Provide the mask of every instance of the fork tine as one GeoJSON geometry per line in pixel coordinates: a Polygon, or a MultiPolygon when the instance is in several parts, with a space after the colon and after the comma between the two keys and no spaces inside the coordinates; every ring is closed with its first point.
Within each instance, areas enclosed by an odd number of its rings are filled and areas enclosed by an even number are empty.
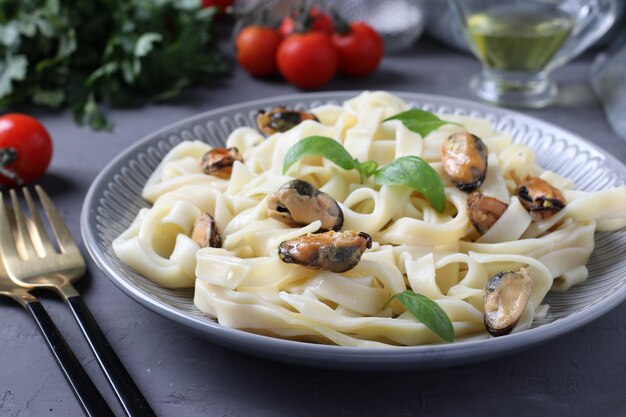
{"type": "Polygon", "coordinates": [[[55,250],[50,240],[47,232],[44,227],[40,217],[38,209],[35,205],[30,192],[28,188],[24,187],[22,190],[24,195],[25,200],[29,210],[32,221],[33,227],[32,231],[31,236],[36,235],[44,251],[44,255],[55,252],[55,250]]]}
{"type": "Polygon", "coordinates": [[[16,193],[15,189],[11,189],[10,192],[14,215],[17,227],[17,239],[21,244],[27,259],[36,259],[38,256],[33,245],[33,241],[31,239],[22,209],[16,193]]]}
{"type": "Polygon", "coordinates": [[[16,258],[18,254],[11,228],[9,221],[9,217],[6,206],[4,202],[4,195],[0,191],[0,234],[1,250],[4,257],[11,258],[16,258]]]}
{"type": "Polygon", "coordinates": [[[79,250],[65,222],[54,205],[50,198],[40,185],[36,185],[35,190],[42,204],[45,213],[46,213],[50,226],[54,233],[60,248],[63,253],[74,250],[79,250]]]}

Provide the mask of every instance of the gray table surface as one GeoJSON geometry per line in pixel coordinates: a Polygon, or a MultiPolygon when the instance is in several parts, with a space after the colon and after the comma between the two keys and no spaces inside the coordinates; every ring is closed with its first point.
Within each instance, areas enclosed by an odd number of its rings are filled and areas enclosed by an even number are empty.
{"type": "MultiPolygon", "coordinates": [[[[458,368],[402,373],[363,373],[312,369],[276,363],[227,350],[195,336],[135,303],[119,290],[89,261],[89,274],[76,284],[110,341],[159,416],[481,416],[626,416],[626,303],[601,318],[558,339],[514,355],[458,368]]],[[[296,93],[294,87],[279,81],[257,81],[236,67],[232,75],[191,93],[171,104],[110,112],[116,126],[114,133],[97,133],[75,126],[69,112],[49,113],[34,110],[54,137],[55,152],[50,171],[40,182],[49,189],[76,238],[80,237],[79,218],[82,201],[92,180],[113,157],[145,135],[174,121],[207,110],[252,99],[296,93]]],[[[29,315],[9,300],[0,299],[0,417],[82,416],[80,409],[29,315]]],[[[364,79],[337,78],[325,88],[329,90],[380,89],[436,94],[471,99],[467,86],[468,78],[480,68],[474,59],[423,38],[409,51],[399,56],[387,56],[376,74],[364,79]]],[[[626,144],[610,130],[598,102],[586,84],[592,56],[588,54],[554,73],[561,87],[559,103],[545,110],[524,112],[571,130],[601,146],[622,161],[626,161],[626,144]]],[[[123,414],[67,307],[50,293],[36,292],[117,415],[123,414]]]]}

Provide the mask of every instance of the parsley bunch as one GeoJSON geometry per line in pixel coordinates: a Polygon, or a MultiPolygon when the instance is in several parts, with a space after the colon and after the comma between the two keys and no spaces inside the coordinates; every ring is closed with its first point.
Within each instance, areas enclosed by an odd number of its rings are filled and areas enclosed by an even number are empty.
{"type": "Polygon", "coordinates": [[[202,9],[199,0],[1,0],[0,5],[0,109],[8,109],[27,104],[35,104],[55,108],[63,106],[71,107],[78,124],[87,124],[96,129],[108,129],[112,127],[100,109],[101,102],[120,107],[139,105],[149,101],[161,101],[177,96],[186,86],[204,83],[227,70],[227,65],[217,50],[213,26],[214,8],[202,9]]]}

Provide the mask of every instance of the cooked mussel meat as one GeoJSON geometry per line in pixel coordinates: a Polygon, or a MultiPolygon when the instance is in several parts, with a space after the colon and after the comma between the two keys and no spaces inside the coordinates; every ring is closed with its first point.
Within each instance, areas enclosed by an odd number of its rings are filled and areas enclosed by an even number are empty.
{"type": "Polygon", "coordinates": [[[307,112],[288,109],[283,106],[278,106],[267,112],[261,109],[259,112],[256,119],[257,125],[260,130],[268,135],[271,135],[277,132],[284,132],[292,128],[305,120],[310,120],[319,121],[315,115],[307,112]]]}
{"type": "Polygon", "coordinates": [[[200,215],[196,220],[192,229],[191,235],[191,239],[201,247],[209,247],[220,248],[222,245],[222,241],[220,233],[214,218],[210,214],[205,212],[200,215]]]}
{"type": "Polygon", "coordinates": [[[276,193],[269,195],[267,199],[268,215],[273,218],[294,227],[298,227],[307,225],[314,221],[321,220],[321,231],[332,230],[338,231],[342,227],[344,219],[343,213],[338,203],[331,196],[326,193],[322,192],[308,182],[296,179],[284,184],[276,193]]]}
{"type": "Polygon", "coordinates": [[[231,175],[234,162],[237,161],[243,162],[243,158],[236,147],[227,148],[220,147],[214,148],[208,151],[202,156],[201,167],[205,174],[216,176],[225,179],[229,179],[231,175]]]}
{"type": "Polygon", "coordinates": [[[487,147],[481,139],[474,135],[466,132],[460,132],[452,135],[445,141],[441,151],[443,169],[450,178],[453,184],[462,191],[469,192],[476,190],[483,182],[487,174],[488,156],[488,151],[487,147]]]}
{"type": "Polygon", "coordinates": [[[517,194],[522,204],[529,212],[535,221],[549,218],[565,207],[566,203],[565,199],[560,190],[554,187],[549,183],[541,178],[528,176],[517,188],[517,194]]]}
{"type": "Polygon", "coordinates": [[[469,219],[481,235],[485,234],[497,221],[508,208],[508,204],[505,203],[496,198],[483,195],[482,193],[474,192],[468,197],[467,204],[467,211],[469,219]]]}
{"type": "Polygon", "coordinates": [[[279,243],[278,255],[283,262],[297,264],[313,269],[321,269],[338,273],[348,271],[357,265],[366,249],[371,248],[372,238],[366,233],[349,230],[341,232],[330,231],[323,233],[309,234],[279,243]]]}
{"type": "Polygon", "coordinates": [[[510,333],[517,324],[525,309],[533,287],[533,282],[528,268],[522,268],[517,272],[500,272],[492,277],[488,282],[484,291],[484,323],[487,331],[493,336],[502,336],[510,333]]]}

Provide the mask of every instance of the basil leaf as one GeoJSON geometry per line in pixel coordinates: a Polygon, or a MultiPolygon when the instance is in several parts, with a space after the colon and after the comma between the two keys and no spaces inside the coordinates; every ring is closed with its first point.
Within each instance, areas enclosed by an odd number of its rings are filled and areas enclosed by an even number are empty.
{"type": "Polygon", "coordinates": [[[375,174],[378,167],[378,164],[373,160],[362,162],[357,161],[355,168],[359,171],[362,181],[367,178],[375,174]]]}
{"type": "Polygon", "coordinates": [[[383,308],[387,306],[392,300],[396,299],[418,320],[440,337],[449,342],[453,342],[455,337],[453,325],[444,310],[436,303],[424,295],[409,290],[396,294],[388,300],[383,308]]]}
{"type": "Polygon", "coordinates": [[[331,138],[322,136],[311,136],[301,140],[295,144],[288,150],[283,163],[283,173],[286,173],[292,165],[300,159],[306,156],[321,156],[331,161],[342,168],[346,170],[354,169],[358,166],[359,162],[351,156],[345,148],[338,142],[331,138]]]}
{"type": "Polygon", "coordinates": [[[443,212],[445,201],[444,185],[440,176],[429,164],[422,159],[416,156],[406,156],[395,159],[394,161],[378,170],[375,175],[375,182],[382,185],[405,185],[419,192],[424,195],[438,212],[443,212]]]}
{"type": "Polygon", "coordinates": [[[419,109],[412,109],[384,119],[385,121],[392,120],[399,120],[410,130],[420,134],[422,137],[426,137],[431,132],[446,124],[461,125],[457,123],[442,120],[433,113],[419,109]]]}

